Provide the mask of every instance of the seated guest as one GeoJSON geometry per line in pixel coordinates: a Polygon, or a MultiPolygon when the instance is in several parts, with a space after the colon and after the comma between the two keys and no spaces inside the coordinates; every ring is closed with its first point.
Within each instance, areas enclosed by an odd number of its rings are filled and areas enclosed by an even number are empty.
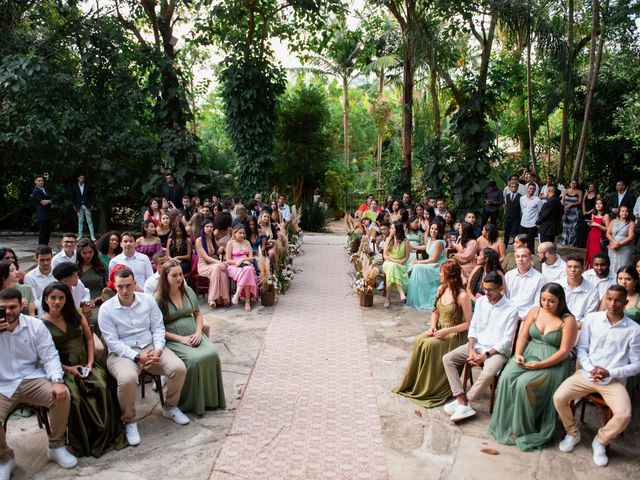
{"type": "Polygon", "coordinates": [[[231,238],[232,224],[232,217],[230,213],[226,212],[222,212],[217,215],[213,221],[214,228],[213,233],[215,240],[216,244],[221,248],[220,255],[224,254],[224,250],[226,247],[226,245],[231,238]]]}
{"type": "Polygon", "coordinates": [[[37,265],[34,269],[30,271],[25,275],[24,284],[31,286],[35,300],[36,309],[39,310],[42,293],[47,285],[52,282],[55,282],[56,280],[52,273],[51,262],[53,256],[51,248],[47,245],[39,245],[36,249],[35,254],[35,258],[37,265]]]}
{"type": "Polygon", "coordinates": [[[610,286],[616,283],[616,274],[610,270],[610,261],[608,255],[601,252],[593,256],[592,265],[593,268],[584,272],[583,278],[596,287],[598,291],[600,299],[604,298],[606,292],[610,286]]]}
{"type": "Polygon", "coordinates": [[[471,273],[466,288],[466,290],[473,304],[484,295],[483,285],[485,276],[493,272],[497,273],[503,280],[499,283],[503,292],[504,290],[504,274],[498,258],[498,254],[491,248],[483,248],[477,258],[477,265],[471,273]]]}
{"type": "MultiPolygon", "coordinates": [[[[519,234],[514,237],[513,249],[514,250],[506,254],[505,259],[501,263],[503,270],[505,273],[516,268],[515,255],[515,251],[519,248],[524,247],[528,248],[528,234],[519,234]]],[[[541,272],[541,263],[537,255],[532,255],[532,261],[533,267],[539,272],[541,272]]]]}
{"type": "Polygon", "coordinates": [[[260,246],[263,254],[268,254],[270,258],[273,258],[275,254],[275,242],[276,234],[274,230],[274,227],[271,222],[270,215],[268,210],[262,210],[258,218],[259,237],[261,242],[260,246]]]}
{"type": "Polygon", "coordinates": [[[247,221],[249,217],[248,212],[246,208],[242,206],[237,208],[236,213],[232,221],[232,225],[231,226],[233,227],[240,224],[245,225],[246,225],[247,221]]]}
{"type": "Polygon", "coordinates": [[[109,352],[107,363],[108,370],[117,382],[118,399],[122,414],[127,440],[132,447],[141,443],[137,427],[135,403],[138,378],[143,369],[153,375],[164,375],[168,377],[163,415],[182,425],[189,423],[189,418],[181,412],[177,406],[186,374],[184,363],[170,350],[165,348],[165,330],[162,318],[162,314],[153,297],[136,291],[133,273],[128,267],[116,271],[115,282],[117,294],[102,305],[99,312],[99,325],[109,352]]]}
{"type": "Polygon", "coordinates": [[[558,282],[564,288],[567,306],[577,321],[578,328],[582,328],[582,321],[586,314],[598,310],[599,302],[599,296],[596,287],[583,278],[584,266],[584,258],[576,254],[571,254],[567,256],[566,267],[566,276],[558,282]]]}
{"type": "Polygon", "coordinates": [[[226,244],[226,260],[229,277],[236,281],[237,286],[236,292],[230,301],[235,305],[238,304],[240,298],[244,296],[245,302],[245,311],[251,311],[251,299],[257,299],[258,294],[256,269],[255,269],[251,245],[246,239],[246,232],[243,225],[236,225],[232,231],[232,239],[226,244]]]}
{"type": "MultiPolygon", "coordinates": [[[[39,319],[21,314],[22,304],[22,297],[18,289],[11,289],[0,290],[0,307],[5,310],[5,321],[0,323],[0,352],[12,352],[11,360],[5,357],[0,364],[0,418],[4,419],[17,405],[25,403],[49,408],[48,414],[51,431],[47,456],[64,468],[74,468],[77,464],[77,459],[66,450],[65,443],[70,404],[69,391],[64,384],[64,374],[59,357],[49,333],[43,322],[39,319]]],[[[6,445],[6,424],[0,430],[0,477],[8,479],[16,465],[13,450],[6,445]]]]}
{"type": "Polygon", "coordinates": [[[532,256],[530,250],[526,247],[521,247],[515,250],[516,265],[516,269],[510,271],[505,274],[506,295],[517,307],[520,318],[525,318],[530,309],[534,307],[539,301],[540,293],[542,288],[546,281],[542,275],[532,267],[532,256]]]}
{"type": "Polygon", "coordinates": [[[516,306],[503,295],[503,279],[496,270],[485,275],[481,286],[485,294],[476,303],[468,334],[468,345],[462,345],[443,356],[442,360],[452,393],[455,399],[444,406],[444,411],[451,416],[451,421],[458,421],[473,416],[476,412],[469,404],[481,393],[507,362],[509,357],[518,315],[516,306]],[[460,378],[460,370],[466,362],[482,368],[481,374],[475,381],[469,391],[465,395],[460,378]]]}
{"type": "Polygon", "coordinates": [[[161,207],[162,206],[162,202],[160,198],[153,198],[150,202],[148,207],[143,216],[143,223],[149,220],[154,222],[154,225],[159,225],[163,211],[161,207]]]}
{"type": "Polygon", "coordinates": [[[162,246],[160,238],[157,235],[156,224],[151,220],[146,220],[142,225],[141,236],[136,241],[136,246],[135,248],[136,252],[146,255],[150,261],[155,253],[162,250],[162,246]]]}
{"type": "Polygon", "coordinates": [[[113,381],[101,364],[95,363],[93,335],[87,321],[74,306],[69,287],[65,283],[51,283],[43,293],[42,306],[45,314],[41,317],[50,333],[59,355],[64,373],[64,382],[70,392],[71,404],[68,425],[68,442],[76,455],[99,457],[113,447],[120,449],[127,445],[113,381]]]}
{"type": "Polygon", "coordinates": [[[388,205],[387,208],[388,212],[389,210],[390,216],[390,221],[392,222],[401,221],[401,215],[400,211],[402,207],[402,203],[398,200],[394,200],[389,207],[388,205]]]}
{"type": "Polygon", "coordinates": [[[217,351],[204,333],[204,324],[197,297],[191,288],[185,285],[184,278],[179,263],[175,260],[169,260],[160,271],[161,275],[159,287],[155,297],[164,318],[166,346],[185,363],[187,371],[178,406],[181,410],[203,416],[205,409],[226,408],[220,360],[217,351]]]}
{"type": "Polygon", "coordinates": [[[227,264],[222,261],[220,255],[225,250],[218,246],[214,236],[214,226],[211,221],[205,220],[202,225],[201,235],[195,242],[198,260],[198,275],[209,278],[208,303],[211,309],[215,308],[216,304],[220,303],[226,306],[230,303],[227,274],[227,264]]]}
{"type": "Polygon", "coordinates": [[[407,305],[417,309],[432,309],[434,304],[435,299],[439,284],[440,272],[440,267],[446,260],[446,244],[442,237],[444,229],[442,222],[433,222],[430,227],[428,238],[425,245],[427,257],[426,261],[415,259],[412,266],[412,271],[409,281],[407,296],[407,305]]]}
{"type": "Polygon", "coordinates": [[[462,224],[460,231],[460,238],[458,242],[452,245],[455,252],[452,258],[461,266],[464,277],[468,279],[472,271],[475,267],[478,247],[478,242],[475,240],[474,225],[465,221],[462,224]]]}
{"type": "Polygon", "coordinates": [[[361,204],[358,208],[355,213],[356,218],[357,218],[361,217],[364,213],[370,209],[370,205],[374,198],[373,194],[368,194],[364,203],[361,204]]]}
{"type": "Polygon", "coordinates": [[[19,265],[18,259],[13,249],[6,247],[2,247],[0,250],[0,261],[4,260],[8,260],[13,262],[18,272],[18,283],[23,285],[26,273],[20,270],[19,265]]]}
{"type": "Polygon", "coordinates": [[[417,257],[418,253],[421,253],[425,251],[424,243],[425,235],[420,230],[420,220],[415,216],[410,216],[406,225],[406,237],[410,245],[410,254],[406,264],[411,273],[413,262],[417,257]]]}
{"type": "Polygon", "coordinates": [[[436,199],[435,201],[434,216],[439,216],[443,218],[445,218],[447,211],[445,204],[445,200],[443,199],[436,199]]]}
{"type": "Polygon", "coordinates": [[[390,224],[389,237],[385,244],[383,256],[384,259],[383,268],[386,278],[386,296],[384,304],[385,308],[389,308],[392,289],[395,285],[399,293],[400,299],[404,301],[406,297],[405,293],[408,283],[408,277],[406,263],[410,253],[410,247],[409,242],[406,238],[402,223],[398,222],[394,222],[390,224]]]}
{"type": "Polygon", "coordinates": [[[51,264],[53,270],[58,264],[65,262],[69,262],[76,263],[76,255],[77,235],[74,233],[65,233],[60,243],[62,250],[53,256],[51,264]]]}
{"type": "MultiPolygon", "coordinates": [[[[619,269],[617,275],[617,284],[625,289],[627,293],[626,297],[625,314],[630,318],[640,324],[640,278],[635,268],[631,266],[627,266],[619,269]]],[[[600,306],[599,310],[604,310],[607,308],[606,303],[606,297],[603,297],[600,306]]]]}
{"type": "Polygon", "coordinates": [[[120,245],[121,242],[119,233],[115,231],[111,231],[100,237],[96,243],[97,250],[98,248],[100,260],[104,263],[108,271],[111,259],[122,253],[122,249],[120,245]]]}
{"type": "Polygon", "coordinates": [[[147,279],[154,274],[149,257],[136,251],[134,235],[130,232],[124,232],[120,235],[122,252],[110,260],[109,267],[109,273],[115,265],[122,264],[129,268],[134,273],[135,287],[136,291],[140,292],[144,292],[144,285],[147,279]]]}
{"type": "Polygon", "coordinates": [[[566,263],[557,252],[556,245],[552,242],[544,242],[539,244],[537,252],[538,252],[538,256],[542,265],[542,269],[541,273],[547,282],[557,282],[566,276],[566,263]]]}
{"type": "Polygon", "coordinates": [[[626,317],[624,310],[627,299],[625,289],[618,285],[613,285],[606,292],[605,299],[607,311],[587,314],[577,345],[577,360],[581,368],[562,383],[553,396],[555,406],[565,429],[566,435],[559,445],[559,449],[564,452],[571,452],[580,441],[580,433],[570,406],[571,401],[595,392],[600,394],[613,414],[612,418],[599,430],[592,443],[593,460],[596,465],[603,467],[609,463],[605,447],[623,432],[630,422],[632,410],[631,402],[624,384],[626,378],[632,377],[640,373],[640,326],[626,317]]]}
{"type": "Polygon", "coordinates": [[[400,385],[392,391],[408,398],[415,404],[426,407],[434,407],[444,404],[451,394],[451,390],[445,374],[442,359],[443,355],[465,344],[471,316],[471,302],[463,286],[460,266],[454,260],[447,260],[442,266],[440,272],[441,285],[436,296],[435,308],[431,316],[431,325],[429,330],[418,336],[414,343],[412,355],[400,385]]]}
{"type": "Polygon", "coordinates": [[[477,238],[478,246],[478,250],[485,248],[491,248],[498,254],[500,262],[503,261],[506,255],[506,247],[504,241],[499,236],[498,228],[493,224],[488,224],[483,227],[481,236],[477,238]]]}
{"type": "Polygon", "coordinates": [[[78,243],[76,259],[79,270],[79,277],[85,287],[89,289],[90,293],[90,298],[94,301],[100,297],[103,289],[105,288],[108,280],[107,270],[103,262],[100,260],[98,250],[92,241],[86,238],[82,238],[78,243]]]}
{"type": "Polygon", "coordinates": [[[13,261],[7,260],[2,260],[0,263],[0,290],[11,288],[17,289],[22,294],[22,314],[34,316],[36,309],[35,304],[35,298],[32,289],[29,285],[22,285],[17,282],[18,278],[18,271],[13,261]]]}
{"type": "Polygon", "coordinates": [[[145,281],[144,292],[153,296],[155,295],[160,278],[160,270],[166,261],[169,260],[169,256],[163,251],[155,253],[152,259],[152,264],[155,270],[156,270],[154,274],[145,281]]]}
{"type": "Polygon", "coordinates": [[[542,290],[538,307],[532,308],[526,316],[517,339],[515,354],[501,373],[497,389],[496,406],[491,418],[489,433],[495,440],[504,445],[516,445],[521,451],[529,451],[542,447],[553,438],[556,427],[556,412],[551,406],[553,394],[559,386],[569,375],[570,363],[569,355],[576,341],[577,331],[576,321],[567,308],[563,288],[556,283],[547,283],[542,290]]]}
{"type": "MultiPolygon", "coordinates": [[[[67,285],[71,291],[72,295],[72,299],[76,308],[80,308],[84,304],[88,304],[91,300],[89,291],[79,279],[79,269],[76,263],[64,262],[53,268],[53,275],[56,280],[67,285]]],[[[89,316],[90,314],[90,306],[89,308],[89,316]]]]}
{"type": "Polygon", "coordinates": [[[480,229],[478,225],[476,223],[477,218],[475,213],[473,212],[467,212],[464,217],[464,221],[472,225],[474,230],[473,229],[474,234],[473,237],[474,239],[480,236],[480,229]]]}
{"type": "Polygon", "coordinates": [[[370,204],[370,208],[362,213],[362,217],[366,217],[371,219],[372,222],[376,220],[378,216],[379,212],[378,204],[376,200],[371,200],[370,204]]]}
{"type": "Polygon", "coordinates": [[[160,222],[156,229],[156,236],[160,239],[160,243],[163,248],[166,248],[169,235],[171,231],[171,227],[172,223],[173,223],[169,214],[165,212],[162,214],[160,222]]]}

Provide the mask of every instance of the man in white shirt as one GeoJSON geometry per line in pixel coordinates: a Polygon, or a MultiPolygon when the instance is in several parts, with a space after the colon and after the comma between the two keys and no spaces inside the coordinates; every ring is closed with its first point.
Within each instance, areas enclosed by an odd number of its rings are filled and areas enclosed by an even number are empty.
{"type": "Polygon", "coordinates": [[[593,312],[597,310],[599,305],[599,295],[595,286],[583,278],[584,266],[584,258],[576,254],[571,254],[567,256],[566,269],[566,277],[557,282],[564,288],[567,306],[577,322],[579,328],[581,328],[583,319],[587,313],[593,312]]]}
{"type": "Polygon", "coordinates": [[[538,233],[536,224],[540,210],[542,206],[542,202],[539,197],[535,195],[536,189],[536,185],[533,183],[528,183],[527,188],[526,195],[521,196],[520,201],[522,215],[521,215],[519,232],[529,235],[530,240],[528,243],[531,252],[535,252],[535,239],[538,233]]]}
{"type": "Polygon", "coordinates": [[[625,387],[625,379],[640,374],[640,326],[624,314],[627,297],[626,289],[618,285],[613,285],[607,290],[605,298],[606,311],[596,312],[587,315],[577,343],[577,359],[581,368],[563,382],[553,396],[555,406],[567,434],[559,445],[560,450],[566,453],[571,452],[580,441],[580,434],[570,404],[574,399],[583,397],[594,392],[599,393],[614,415],[598,432],[592,443],[594,464],[604,467],[608,462],[606,447],[629,425],[632,410],[630,399],[625,387]]]}
{"type": "Polygon", "coordinates": [[[74,233],[65,233],[61,241],[61,246],[62,250],[55,255],[52,259],[51,265],[52,269],[61,263],[65,262],[69,262],[76,263],[76,257],[77,235],[74,233]]]}
{"type": "MultiPolygon", "coordinates": [[[[66,262],[60,264],[53,269],[53,275],[57,281],[64,283],[70,288],[72,294],[75,307],[80,308],[82,304],[90,302],[90,291],[87,289],[79,278],[79,268],[76,263],[66,262]]],[[[90,306],[88,310],[90,315],[91,310],[90,306]]]]}
{"type": "Polygon", "coordinates": [[[286,197],[283,195],[279,195],[278,200],[278,208],[281,216],[284,222],[287,223],[291,220],[291,210],[289,206],[285,203],[286,197]]]}
{"type": "Polygon", "coordinates": [[[566,276],[566,262],[558,255],[556,245],[552,242],[543,242],[538,245],[537,253],[541,263],[542,268],[541,272],[547,282],[557,282],[566,276]]]}
{"type": "Polygon", "coordinates": [[[610,286],[616,283],[616,274],[610,270],[610,260],[607,254],[601,252],[594,255],[592,262],[593,268],[584,272],[583,277],[585,279],[597,288],[600,299],[604,298],[606,292],[609,287],[610,286]]]}
{"type": "Polygon", "coordinates": [[[144,293],[136,292],[133,272],[126,267],[115,273],[115,283],[117,295],[103,303],[99,311],[99,326],[109,353],[107,360],[108,370],[117,382],[117,394],[122,413],[122,419],[125,424],[125,431],[129,445],[138,445],[140,441],[136,420],[135,400],[138,378],[143,369],[153,375],[165,375],[168,379],[163,415],[182,425],[189,423],[189,418],[177,407],[186,375],[186,366],[170,349],[165,348],[165,332],[162,314],[154,298],[144,293]]]}
{"type": "Polygon", "coordinates": [[[542,287],[546,282],[544,278],[532,265],[532,255],[530,251],[527,247],[522,247],[515,250],[516,268],[510,271],[505,274],[506,296],[516,305],[520,319],[524,319],[531,308],[538,304],[542,287]]]}
{"type": "MultiPolygon", "coordinates": [[[[3,354],[0,364],[0,419],[4,420],[14,407],[22,403],[37,405],[48,408],[51,431],[47,456],[64,468],[74,468],[77,464],[77,459],[66,450],[65,446],[67,424],[70,407],[70,394],[63,381],[64,373],[52,337],[43,322],[39,319],[21,314],[22,304],[22,295],[17,289],[9,288],[0,292],[0,306],[4,311],[0,323],[0,350],[3,354]]],[[[0,429],[0,478],[8,479],[16,465],[13,450],[6,445],[6,425],[0,429]]]]}
{"type": "Polygon", "coordinates": [[[468,404],[476,398],[477,394],[484,390],[488,384],[509,359],[518,312],[516,306],[502,294],[502,277],[495,272],[491,272],[485,276],[482,283],[485,295],[477,300],[468,333],[468,345],[462,345],[443,356],[442,361],[453,395],[456,399],[444,406],[444,411],[451,416],[451,421],[456,422],[473,416],[477,412],[468,404]],[[466,362],[482,367],[482,372],[466,395],[460,380],[459,368],[464,366],[466,362]]]}
{"type": "Polygon", "coordinates": [[[159,251],[154,254],[152,258],[152,263],[156,270],[154,274],[145,281],[144,288],[144,292],[153,296],[154,296],[159,282],[160,276],[160,270],[169,258],[165,251],[159,251]]]}
{"type": "Polygon", "coordinates": [[[444,199],[437,199],[436,202],[436,207],[434,210],[436,217],[439,216],[443,218],[444,219],[446,215],[447,211],[445,201],[444,199]]]}
{"type": "Polygon", "coordinates": [[[144,286],[147,279],[153,275],[153,269],[148,256],[135,251],[135,236],[130,232],[123,232],[121,236],[121,243],[122,253],[114,257],[109,264],[109,273],[115,265],[122,264],[126,266],[133,271],[136,287],[136,291],[140,292],[144,292],[144,286]]]}
{"type": "Polygon", "coordinates": [[[35,259],[37,263],[36,267],[25,275],[24,284],[31,286],[35,299],[35,304],[37,309],[40,310],[42,295],[45,287],[56,280],[52,273],[52,268],[51,264],[52,260],[52,249],[47,245],[39,245],[36,250],[35,255],[35,259]]]}

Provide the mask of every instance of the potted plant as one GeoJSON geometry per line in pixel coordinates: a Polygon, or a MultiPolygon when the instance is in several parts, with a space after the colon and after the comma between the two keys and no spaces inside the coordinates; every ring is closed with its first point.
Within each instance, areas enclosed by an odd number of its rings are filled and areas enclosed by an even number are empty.
{"type": "Polygon", "coordinates": [[[259,272],[258,281],[260,288],[261,304],[265,307],[269,307],[275,305],[276,293],[278,286],[278,281],[276,275],[271,272],[271,268],[269,258],[261,254],[258,257],[258,262],[259,272]]]}

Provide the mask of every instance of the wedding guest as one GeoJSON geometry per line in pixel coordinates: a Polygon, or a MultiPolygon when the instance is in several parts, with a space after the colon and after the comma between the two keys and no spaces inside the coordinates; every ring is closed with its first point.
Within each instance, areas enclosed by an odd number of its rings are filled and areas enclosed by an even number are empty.
{"type": "Polygon", "coordinates": [[[142,223],[141,235],[135,242],[136,246],[135,247],[136,252],[147,256],[150,261],[155,253],[162,250],[162,246],[161,241],[157,234],[156,224],[151,220],[147,220],[142,223]]]}
{"type": "Polygon", "coordinates": [[[54,268],[61,263],[65,262],[69,262],[76,263],[76,255],[77,235],[74,233],[65,233],[60,243],[62,250],[53,256],[51,264],[51,267],[54,268]]]}
{"type": "MultiPolygon", "coordinates": [[[[640,277],[633,266],[627,266],[619,269],[617,275],[616,284],[624,288],[627,293],[625,306],[625,314],[630,318],[640,324],[640,277]]],[[[600,305],[600,310],[605,310],[607,307],[605,296],[603,298],[600,305]]]]}
{"type": "Polygon", "coordinates": [[[398,222],[392,222],[389,231],[390,233],[389,238],[385,243],[383,257],[384,259],[383,268],[386,278],[386,295],[384,303],[385,308],[389,307],[390,303],[392,288],[396,287],[402,301],[406,300],[405,290],[409,282],[407,271],[406,263],[410,253],[410,246],[409,242],[406,238],[402,223],[398,222]]]}
{"type": "Polygon", "coordinates": [[[31,199],[36,208],[36,219],[38,226],[38,245],[48,245],[52,228],[52,198],[49,192],[44,187],[45,181],[43,175],[36,175],[34,179],[34,188],[32,192],[31,199]]]}
{"type": "Polygon", "coordinates": [[[291,209],[287,203],[286,205],[286,198],[285,196],[281,194],[278,198],[278,209],[282,218],[285,223],[288,223],[291,219],[291,209]]]}
{"type": "Polygon", "coordinates": [[[51,268],[52,252],[51,248],[47,245],[39,245],[36,249],[35,254],[35,258],[37,265],[34,269],[30,271],[25,275],[24,284],[31,286],[35,299],[36,310],[40,309],[42,293],[48,284],[55,281],[51,268]]]}
{"type": "Polygon", "coordinates": [[[135,290],[138,292],[143,292],[145,283],[148,278],[153,275],[153,269],[148,256],[136,251],[135,246],[135,240],[134,235],[130,232],[123,232],[120,237],[121,241],[120,245],[122,252],[110,260],[109,267],[109,273],[116,265],[121,264],[126,266],[133,272],[135,281],[135,290]]]}
{"type": "Polygon", "coordinates": [[[541,272],[546,281],[550,282],[559,280],[566,276],[566,263],[560,256],[557,251],[556,245],[552,242],[547,241],[539,244],[537,252],[539,258],[542,266],[541,272]]]}
{"type": "Polygon", "coordinates": [[[192,253],[192,243],[183,224],[176,222],[173,225],[167,241],[167,251],[170,258],[180,261],[182,269],[184,275],[189,275],[191,271],[192,253]]]}
{"type": "Polygon", "coordinates": [[[209,277],[208,303],[211,309],[215,308],[217,303],[227,306],[230,302],[228,287],[227,264],[220,258],[225,249],[217,244],[214,234],[214,227],[210,220],[205,220],[202,225],[201,234],[195,241],[198,261],[198,275],[209,277]]]}
{"type": "Polygon", "coordinates": [[[148,209],[145,212],[143,218],[144,223],[149,220],[153,222],[155,226],[159,225],[163,211],[161,208],[162,201],[158,198],[154,198],[150,201],[148,209]]]}
{"type": "Polygon", "coordinates": [[[401,215],[400,211],[401,207],[401,203],[397,200],[394,200],[391,205],[387,208],[390,214],[390,221],[393,222],[401,221],[401,215]]]}
{"type": "Polygon", "coordinates": [[[65,283],[69,288],[72,294],[72,299],[76,308],[80,308],[83,307],[83,313],[87,316],[91,316],[91,308],[89,304],[91,299],[89,290],[87,289],[79,278],[79,268],[77,263],[68,262],[64,262],[55,267],[52,271],[52,273],[57,282],[65,283]]]}
{"type": "Polygon", "coordinates": [[[546,183],[545,185],[541,187],[539,196],[541,200],[546,203],[547,197],[547,192],[548,188],[552,186],[555,187],[556,183],[555,180],[555,176],[552,174],[547,174],[546,177],[546,183]]]}
{"type": "Polygon", "coordinates": [[[22,294],[22,313],[26,315],[34,316],[36,311],[35,298],[31,286],[27,285],[18,284],[18,271],[13,261],[7,260],[0,260],[0,290],[11,288],[17,289],[22,294]]]}
{"type": "Polygon", "coordinates": [[[589,183],[586,191],[583,197],[578,223],[576,229],[576,239],[575,246],[581,248],[587,247],[587,239],[590,229],[588,223],[591,219],[593,214],[595,214],[595,204],[599,198],[602,202],[602,209],[604,214],[605,204],[598,194],[598,190],[594,183],[589,183]]]}
{"type": "Polygon", "coordinates": [[[156,236],[160,239],[160,243],[163,248],[166,248],[169,235],[171,231],[172,222],[171,218],[168,213],[163,213],[159,224],[156,228],[156,236]]]}
{"type": "Polygon", "coordinates": [[[120,237],[119,233],[115,231],[109,231],[96,242],[96,247],[98,250],[100,259],[105,265],[108,270],[111,259],[122,253],[120,237]]]}
{"type": "Polygon", "coordinates": [[[522,213],[520,201],[521,196],[518,192],[518,185],[517,181],[511,181],[508,187],[508,192],[504,197],[504,243],[509,245],[512,233],[514,237],[519,234],[519,227],[522,213]]]}
{"type": "Polygon", "coordinates": [[[484,295],[483,285],[484,277],[494,272],[498,274],[502,279],[501,284],[501,288],[503,288],[504,282],[504,274],[497,254],[492,248],[482,248],[477,258],[477,266],[472,270],[467,283],[466,290],[469,295],[472,302],[474,303],[484,295]]]}
{"type": "Polygon", "coordinates": [[[370,209],[370,205],[372,200],[374,199],[374,195],[369,193],[366,197],[365,202],[360,205],[356,211],[355,214],[356,217],[361,217],[364,213],[370,209]]]}
{"type": "Polygon", "coordinates": [[[164,251],[160,251],[155,253],[152,259],[152,265],[155,269],[155,273],[145,281],[144,288],[144,292],[150,295],[154,296],[157,291],[157,289],[160,279],[161,270],[164,264],[169,260],[169,256],[164,251]]]}
{"type": "Polygon", "coordinates": [[[616,182],[616,191],[609,196],[608,208],[611,213],[613,218],[616,218],[619,214],[619,209],[625,205],[630,213],[634,207],[635,197],[632,193],[628,191],[625,181],[621,179],[616,182]]]}
{"type": "Polygon", "coordinates": [[[72,205],[78,217],[78,236],[82,237],[83,234],[84,222],[86,220],[92,242],[96,240],[92,218],[92,209],[95,202],[95,193],[91,185],[85,184],[85,175],[79,175],[77,179],[77,183],[72,187],[71,198],[72,205]]]}
{"type": "Polygon", "coordinates": [[[498,189],[495,181],[491,180],[484,191],[483,195],[484,203],[482,212],[481,229],[489,222],[495,226],[497,225],[499,207],[503,204],[504,200],[502,192],[498,189]]]}
{"type": "Polygon", "coordinates": [[[99,257],[98,251],[94,243],[87,238],[83,238],[78,242],[77,251],[77,265],[79,269],[79,278],[90,293],[90,298],[94,301],[101,297],[102,290],[106,287],[108,279],[107,269],[99,257]]]}
{"type": "MultiPolygon", "coordinates": [[[[536,222],[536,226],[540,236],[540,242],[554,242],[556,236],[562,232],[562,221],[564,208],[558,196],[555,186],[549,186],[547,193],[547,201],[541,207],[536,222]]],[[[577,206],[576,208],[576,219],[577,217],[577,206]]]]}
{"type": "Polygon", "coordinates": [[[251,299],[257,299],[258,292],[257,285],[257,276],[253,258],[253,251],[251,245],[246,239],[246,231],[244,225],[236,225],[232,231],[232,239],[226,244],[226,257],[227,269],[229,276],[237,283],[237,290],[231,300],[232,304],[237,305],[240,298],[244,297],[245,303],[245,311],[249,312],[251,309],[251,299]]]}
{"type": "Polygon", "coordinates": [[[464,277],[467,279],[476,265],[476,260],[478,247],[478,243],[475,239],[474,225],[466,221],[462,223],[460,230],[460,237],[458,242],[452,245],[455,252],[452,258],[461,266],[464,277]]]}
{"type": "Polygon", "coordinates": [[[561,202],[564,208],[564,221],[562,229],[561,243],[565,245],[574,246],[576,241],[577,225],[579,218],[580,209],[583,199],[583,191],[578,187],[578,183],[576,180],[572,180],[569,187],[561,194],[561,202]]]}
{"type": "Polygon", "coordinates": [[[435,205],[434,212],[435,216],[439,216],[443,218],[445,218],[447,211],[445,204],[445,200],[440,198],[435,200],[435,205]]]}
{"type": "Polygon", "coordinates": [[[162,186],[161,191],[161,197],[172,203],[176,206],[180,205],[181,201],[185,195],[184,188],[180,185],[176,183],[175,176],[170,172],[166,172],[165,177],[166,183],[162,186]]]}
{"type": "Polygon", "coordinates": [[[416,212],[413,212],[414,208],[414,203],[410,193],[405,192],[402,196],[402,203],[404,207],[409,213],[409,215],[411,215],[416,212]]]}
{"type": "Polygon", "coordinates": [[[619,268],[630,264],[633,254],[633,246],[635,222],[630,219],[629,210],[628,206],[622,205],[618,210],[618,217],[611,221],[607,229],[606,235],[609,241],[608,252],[611,262],[611,269],[617,272],[619,268]]]}
{"type": "Polygon", "coordinates": [[[604,298],[606,292],[610,286],[616,283],[616,274],[610,268],[610,261],[608,255],[604,253],[596,253],[592,260],[592,269],[585,271],[582,277],[595,286],[598,291],[600,299],[604,298]]]}
{"type": "Polygon", "coordinates": [[[15,266],[17,272],[18,283],[23,284],[26,273],[20,269],[18,259],[16,255],[14,250],[8,247],[0,247],[0,260],[8,260],[12,262],[15,266]]]}
{"type": "Polygon", "coordinates": [[[594,256],[602,251],[603,239],[606,239],[606,234],[610,219],[609,215],[604,210],[604,203],[602,199],[599,198],[595,200],[595,204],[586,221],[587,224],[590,229],[587,237],[586,250],[586,267],[591,269],[594,256]]]}
{"type": "Polygon", "coordinates": [[[425,252],[424,240],[425,235],[420,230],[420,222],[418,218],[412,215],[409,218],[406,224],[406,237],[409,241],[410,247],[410,255],[407,261],[408,272],[411,273],[413,264],[418,255],[425,252]]]}
{"type": "Polygon", "coordinates": [[[492,248],[498,255],[499,260],[503,261],[506,255],[506,247],[504,241],[499,237],[499,233],[496,225],[491,223],[484,226],[481,233],[477,240],[478,244],[478,250],[485,248],[492,248]]]}
{"type": "Polygon", "coordinates": [[[520,197],[520,201],[521,213],[522,213],[520,222],[519,231],[524,234],[528,235],[527,240],[527,244],[531,252],[535,252],[535,239],[538,234],[537,221],[542,205],[540,198],[535,195],[536,185],[530,182],[527,186],[526,195],[520,197]]]}
{"type": "Polygon", "coordinates": [[[506,296],[517,306],[520,318],[525,318],[531,308],[532,308],[538,303],[541,290],[546,281],[542,275],[537,270],[533,268],[531,251],[526,247],[519,247],[515,252],[516,268],[505,273],[506,296]]]}
{"type": "Polygon", "coordinates": [[[407,305],[417,309],[433,309],[435,299],[439,284],[440,272],[440,267],[446,260],[446,244],[443,238],[443,225],[439,222],[434,222],[430,227],[428,236],[425,246],[427,258],[423,260],[415,259],[413,265],[411,276],[409,278],[409,282],[407,294],[407,305]]]}
{"type": "Polygon", "coordinates": [[[584,258],[576,254],[571,254],[567,256],[566,267],[566,276],[557,282],[564,288],[567,306],[577,321],[578,328],[582,328],[582,322],[585,315],[598,309],[599,303],[599,296],[597,288],[587,280],[583,278],[584,266],[584,258]]]}

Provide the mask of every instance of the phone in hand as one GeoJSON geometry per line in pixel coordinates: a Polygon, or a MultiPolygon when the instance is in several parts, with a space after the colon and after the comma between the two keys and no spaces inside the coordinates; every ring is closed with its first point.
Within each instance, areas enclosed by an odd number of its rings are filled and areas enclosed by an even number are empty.
{"type": "Polygon", "coordinates": [[[88,376],[90,372],[89,368],[85,367],[87,366],[82,366],[80,369],[80,373],[83,378],[89,377],[88,376]]]}
{"type": "Polygon", "coordinates": [[[0,323],[5,323],[7,322],[6,315],[6,308],[4,307],[0,307],[0,323]]]}

